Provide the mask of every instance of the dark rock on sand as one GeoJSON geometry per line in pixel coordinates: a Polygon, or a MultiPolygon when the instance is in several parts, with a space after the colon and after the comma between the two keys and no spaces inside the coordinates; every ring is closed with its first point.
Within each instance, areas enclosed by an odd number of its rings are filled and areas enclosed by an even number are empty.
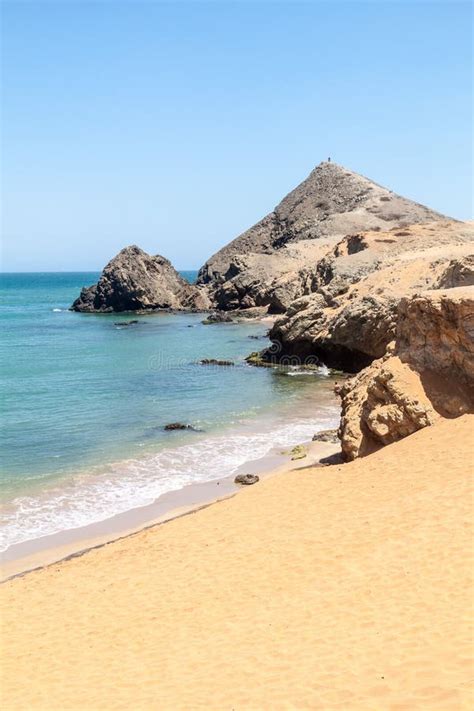
{"type": "Polygon", "coordinates": [[[253,485],[259,481],[259,476],[252,474],[238,474],[233,481],[237,484],[244,485],[253,485]]]}
{"type": "Polygon", "coordinates": [[[71,309],[82,312],[118,312],[144,310],[144,311],[169,309],[178,310],[204,310],[210,307],[206,290],[190,284],[180,276],[168,260],[159,255],[153,257],[134,245],[123,249],[105,267],[97,284],[82,289],[80,296],[74,302],[71,309]]]}

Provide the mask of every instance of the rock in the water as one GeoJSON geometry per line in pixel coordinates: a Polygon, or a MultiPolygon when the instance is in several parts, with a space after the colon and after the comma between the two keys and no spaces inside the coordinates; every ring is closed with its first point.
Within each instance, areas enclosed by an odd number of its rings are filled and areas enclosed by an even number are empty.
{"type": "Polygon", "coordinates": [[[336,429],[331,429],[329,430],[324,430],[317,433],[313,436],[312,441],[315,441],[331,443],[338,443],[339,441],[338,435],[336,429]]]}
{"type": "Polygon", "coordinates": [[[129,320],[131,321],[114,322],[114,325],[120,327],[127,327],[138,324],[140,322],[137,320],[129,320]]]}
{"type": "Polygon", "coordinates": [[[193,425],[186,424],[179,422],[175,422],[173,423],[169,423],[165,425],[163,429],[166,431],[184,430],[191,429],[195,429],[191,426],[193,425]]]}
{"type": "Polygon", "coordinates": [[[105,267],[97,284],[83,289],[79,297],[72,305],[72,310],[84,312],[114,312],[167,309],[186,310],[202,310],[209,307],[209,301],[205,291],[183,279],[167,259],[158,255],[152,257],[135,245],[123,249],[105,267]]]}
{"type": "Polygon", "coordinates": [[[227,366],[234,366],[234,362],[229,360],[211,359],[202,359],[200,362],[201,365],[206,365],[227,366]]]}
{"type": "Polygon", "coordinates": [[[258,367],[265,367],[270,368],[275,366],[276,364],[269,359],[265,359],[263,356],[264,352],[255,351],[246,356],[245,361],[249,364],[258,367]]]}
{"type": "Polygon", "coordinates": [[[211,325],[221,323],[225,323],[234,322],[231,316],[225,312],[211,312],[205,320],[202,321],[202,324],[207,325],[211,325]]]}
{"type": "Polygon", "coordinates": [[[271,313],[282,313],[297,298],[311,291],[312,275],[317,263],[331,247],[347,235],[366,230],[388,230],[411,224],[439,220],[441,215],[334,163],[324,162],[315,168],[306,180],[284,198],[275,210],[210,258],[199,272],[198,283],[209,286],[211,298],[218,307],[225,310],[244,309],[255,306],[268,306],[271,313]]]}
{"type": "Polygon", "coordinates": [[[259,476],[252,474],[238,474],[233,481],[237,484],[244,485],[253,485],[259,481],[259,476]]]}

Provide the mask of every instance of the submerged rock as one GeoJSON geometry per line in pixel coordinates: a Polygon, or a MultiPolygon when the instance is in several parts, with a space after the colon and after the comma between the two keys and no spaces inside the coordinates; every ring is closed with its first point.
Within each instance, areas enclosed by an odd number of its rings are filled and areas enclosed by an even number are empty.
{"type": "Polygon", "coordinates": [[[138,324],[140,322],[137,320],[129,320],[131,321],[115,322],[114,321],[114,325],[120,327],[129,327],[129,326],[138,324]]]}
{"type": "Polygon", "coordinates": [[[110,312],[164,310],[204,310],[210,306],[205,290],[190,284],[177,272],[168,260],[159,255],[151,256],[135,245],[122,249],[105,267],[97,284],[90,287],[83,288],[80,295],[74,302],[71,309],[82,312],[110,312]]]}
{"type": "Polygon", "coordinates": [[[209,359],[202,359],[199,364],[206,365],[227,366],[234,366],[234,362],[229,360],[209,359]]]}
{"type": "Polygon", "coordinates": [[[191,425],[178,422],[173,422],[175,423],[170,423],[165,425],[163,429],[166,431],[184,430],[188,430],[188,429],[192,430],[196,429],[191,425]]]}
{"type": "Polygon", "coordinates": [[[238,474],[233,481],[237,484],[244,485],[253,485],[259,481],[259,476],[252,474],[238,474]]]}

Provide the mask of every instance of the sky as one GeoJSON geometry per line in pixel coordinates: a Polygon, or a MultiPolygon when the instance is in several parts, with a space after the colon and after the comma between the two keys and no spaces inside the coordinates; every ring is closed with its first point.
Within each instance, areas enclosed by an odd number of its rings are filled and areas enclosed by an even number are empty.
{"type": "Polygon", "coordinates": [[[400,193],[457,219],[472,219],[472,6],[467,2],[394,1],[230,2],[76,1],[2,0],[2,271],[68,271],[99,270],[126,244],[137,244],[150,253],[165,255],[178,269],[198,269],[211,254],[264,216],[320,162],[327,157],[400,193]]]}

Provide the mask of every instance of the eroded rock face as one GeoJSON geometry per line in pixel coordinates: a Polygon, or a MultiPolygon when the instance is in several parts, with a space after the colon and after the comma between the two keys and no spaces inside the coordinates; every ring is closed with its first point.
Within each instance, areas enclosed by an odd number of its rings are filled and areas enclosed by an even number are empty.
{"type": "Polygon", "coordinates": [[[342,400],[342,411],[339,431],[343,454],[347,461],[365,455],[384,445],[391,443],[435,422],[441,416],[453,418],[474,410],[474,286],[440,291],[431,291],[401,299],[398,307],[396,341],[390,344],[384,357],[375,361],[353,378],[346,381],[337,390],[342,400]]]}
{"type": "Polygon", "coordinates": [[[418,374],[394,356],[387,359],[378,360],[355,377],[348,380],[337,389],[342,401],[342,412],[339,432],[344,459],[349,460],[371,453],[382,446],[398,440],[434,422],[437,415],[424,391],[418,374]]]}
{"type": "Polygon", "coordinates": [[[453,377],[464,382],[467,386],[474,385],[474,287],[459,287],[450,289],[428,292],[409,298],[401,299],[398,309],[397,348],[400,358],[421,370],[429,369],[448,377],[453,377]]]}
{"type": "Polygon", "coordinates": [[[189,310],[200,310],[208,308],[209,301],[205,291],[190,284],[183,279],[167,259],[158,255],[152,257],[135,245],[123,249],[105,267],[97,284],[83,289],[79,297],[73,304],[71,308],[76,311],[87,312],[115,312],[164,309],[189,310]]]}
{"type": "Polygon", "coordinates": [[[313,356],[330,367],[340,368],[349,372],[356,372],[370,363],[374,358],[381,357],[385,352],[388,343],[394,338],[396,319],[396,299],[387,294],[373,295],[366,295],[354,301],[337,300],[327,294],[315,293],[297,300],[292,304],[284,316],[275,323],[270,332],[270,338],[279,348],[273,347],[272,354],[276,351],[277,359],[285,355],[299,356],[303,362],[313,356]]]}
{"type": "MultiPolygon", "coordinates": [[[[441,215],[376,184],[368,179],[334,163],[321,163],[297,188],[288,194],[272,212],[209,259],[199,272],[198,283],[208,285],[212,299],[218,308],[228,310],[258,306],[269,306],[272,313],[283,312],[292,300],[311,292],[311,276],[324,253],[344,237],[365,230],[385,231],[406,225],[443,219],[441,215]]],[[[350,244],[351,253],[357,252],[357,244],[350,244]]]]}
{"type": "Polygon", "coordinates": [[[309,294],[296,299],[275,323],[269,335],[274,342],[273,357],[298,356],[303,360],[313,355],[329,366],[341,368],[350,372],[356,372],[376,358],[382,357],[389,342],[395,338],[400,300],[421,290],[437,288],[438,284],[448,279],[451,285],[459,279],[467,281],[474,248],[474,230],[472,225],[450,221],[440,221],[384,232],[367,232],[347,236],[328,251],[318,263],[312,277],[309,294]]]}
{"type": "Polygon", "coordinates": [[[474,286],[474,255],[469,255],[459,259],[455,259],[450,262],[438,281],[437,288],[452,288],[468,286],[474,286]]]}

